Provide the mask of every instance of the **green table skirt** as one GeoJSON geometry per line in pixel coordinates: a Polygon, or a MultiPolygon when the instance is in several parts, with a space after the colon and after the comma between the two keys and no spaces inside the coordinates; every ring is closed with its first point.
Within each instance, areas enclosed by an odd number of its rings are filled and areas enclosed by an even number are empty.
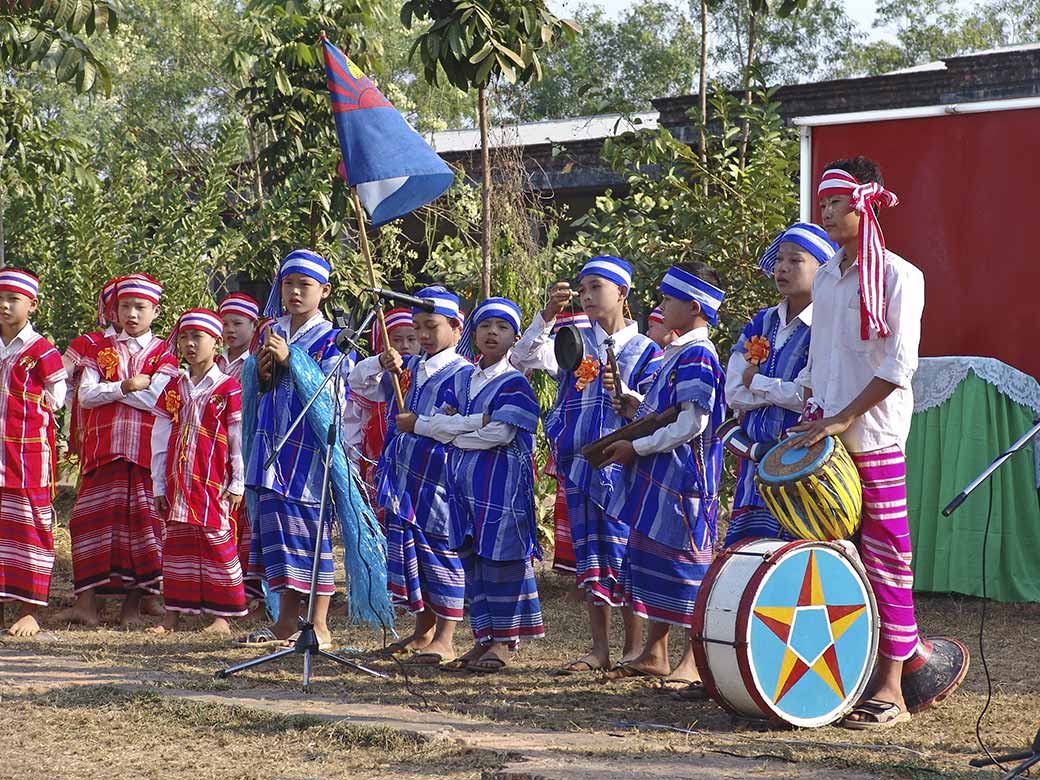
{"type": "Polygon", "coordinates": [[[1034,425],[1032,410],[1011,401],[997,389],[970,372],[944,404],[915,414],[907,447],[909,513],[914,555],[915,590],[982,596],[982,551],[988,511],[992,513],[986,557],[986,597],[1005,602],[1040,602],[1040,506],[1033,449],[1026,446],[971,495],[950,518],[943,518],[941,509],[1002,452],[1034,425]]]}

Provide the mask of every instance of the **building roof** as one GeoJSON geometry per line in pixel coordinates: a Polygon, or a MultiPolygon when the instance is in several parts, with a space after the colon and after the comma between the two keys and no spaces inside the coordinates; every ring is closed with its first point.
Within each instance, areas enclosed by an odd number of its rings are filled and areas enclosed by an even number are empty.
{"type": "Polygon", "coordinates": [[[967,57],[979,57],[1005,53],[1031,51],[1040,49],[1040,42],[1006,46],[972,52],[962,55],[954,55],[945,59],[908,67],[887,72],[881,75],[888,76],[932,71],[947,70],[947,60],[953,59],[958,56],[967,57]]]}
{"type": "MultiPolygon", "coordinates": [[[[527,147],[545,144],[562,144],[576,141],[606,139],[637,129],[657,129],[659,116],[657,110],[628,115],[609,114],[506,125],[491,128],[489,135],[491,148],[527,147]]],[[[426,136],[437,153],[446,154],[472,152],[480,149],[480,134],[477,128],[467,128],[436,132],[426,136]]]]}

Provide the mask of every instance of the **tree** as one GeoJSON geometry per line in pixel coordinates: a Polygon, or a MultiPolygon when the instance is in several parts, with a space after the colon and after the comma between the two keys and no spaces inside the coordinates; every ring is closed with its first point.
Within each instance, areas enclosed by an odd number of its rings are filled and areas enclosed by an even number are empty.
{"type": "Polygon", "coordinates": [[[99,61],[83,39],[105,29],[114,33],[118,24],[118,0],[1,0],[0,5],[0,64],[13,69],[29,69],[42,63],[53,66],[55,77],[59,83],[73,82],[79,92],[91,91],[99,82],[106,95],[112,87],[108,68],[99,61]]]}
{"type": "Polygon", "coordinates": [[[600,7],[583,5],[576,8],[574,18],[582,30],[582,34],[553,48],[544,58],[545,79],[522,88],[505,83],[497,90],[504,114],[515,119],[533,120],[617,112],[622,113],[649,109],[653,98],[686,93],[692,89],[697,61],[691,54],[700,43],[693,20],[665,0],[640,0],[628,6],[617,20],[610,19],[600,7]]]}
{"type": "Polygon", "coordinates": [[[511,83],[527,83],[542,79],[544,51],[561,35],[574,35],[580,30],[574,22],[560,19],[550,12],[543,0],[407,0],[401,7],[401,22],[410,30],[416,23],[430,23],[416,38],[411,51],[419,53],[426,81],[436,85],[442,72],[452,85],[461,90],[477,89],[483,172],[482,193],[482,293],[485,298],[491,295],[491,174],[489,157],[487,87],[499,75],[511,83]]]}

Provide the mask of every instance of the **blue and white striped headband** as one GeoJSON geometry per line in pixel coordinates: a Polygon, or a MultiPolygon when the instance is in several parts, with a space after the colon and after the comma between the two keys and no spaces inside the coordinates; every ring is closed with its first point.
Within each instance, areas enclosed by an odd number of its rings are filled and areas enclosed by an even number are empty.
{"type": "Polygon", "coordinates": [[[822,265],[829,261],[838,249],[838,245],[829,239],[824,229],[816,224],[796,222],[776,237],[760,258],[759,264],[765,274],[769,276],[773,275],[778,255],[778,251],[781,244],[787,242],[796,244],[813,256],[822,265]]]}
{"type": "Polygon", "coordinates": [[[518,335],[521,330],[521,312],[519,306],[510,299],[502,297],[493,297],[484,300],[472,311],[466,323],[456,351],[461,355],[471,360],[475,359],[475,348],[473,344],[473,338],[477,326],[484,320],[495,317],[506,320],[518,335]]]}
{"type": "MultiPolygon", "coordinates": [[[[433,313],[457,320],[461,323],[464,319],[461,313],[459,297],[442,286],[430,286],[419,291],[414,295],[419,298],[432,300],[435,307],[433,313]]],[[[420,308],[412,308],[413,315],[425,313],[429,313],[420,308]]]]}
{"type": "Polygon", "coordinates": [[[722,290],[692,274],[673,265],[665,274],[660,285],[660,291],[673,298],[685,301],[696,301],[700,304],[701,310],[707,320],[714,326],[718,324],[718,311],[726,295],[722,290]]]}
{"type": "Polygon", "coordinates": [[[331,275],[331,266],[329,262],[319,255],[308,250],[299,249],[293,251],[284,258],[279,266],[278,272],[272,284],[272,288],[263,313],[269,317],[278,317],[282,314],[281,291],[281,282],[287,275],[295,273],[307,276],[323,285],[328,283],[331,275]]]}
{"type": "Polygon", "coordinates": [[[587,276],[594,275],[604,278],[620,286],[631,288],[632,284],[632,268],[630,264],[619,258],[612,256],[596,256],[587,261],[577,276],[579,281],[587,276]]]}

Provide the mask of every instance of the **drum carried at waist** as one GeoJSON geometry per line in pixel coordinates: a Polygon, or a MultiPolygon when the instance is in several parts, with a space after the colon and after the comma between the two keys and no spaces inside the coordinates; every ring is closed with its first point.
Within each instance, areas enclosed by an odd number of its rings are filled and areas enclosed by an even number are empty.
{"type": "Polygon", "coordinates": [[[851,538],[860,528],[862,507],[862,489],[856,465],[838,438],[828,437],[809,447],[802,446],[802,435],[795,435],[784,440],[768,452],[759,464],[755,478],[758,490],[770,511],[784,529],[797,538],[826,541],[851,538]]]}
{"type": "Polygon", "coordinates": [[[879,638],[879,620],[875,598],[856,553],[849,543],[755,539],[737,543],[720,554],[707,572],[697,599],[691,633],[695,656],[708,694],[723,707],[742,717],[770,720],[806,728],[834,723],[850,711],[866,689],[876,660],[879,638]]]}

